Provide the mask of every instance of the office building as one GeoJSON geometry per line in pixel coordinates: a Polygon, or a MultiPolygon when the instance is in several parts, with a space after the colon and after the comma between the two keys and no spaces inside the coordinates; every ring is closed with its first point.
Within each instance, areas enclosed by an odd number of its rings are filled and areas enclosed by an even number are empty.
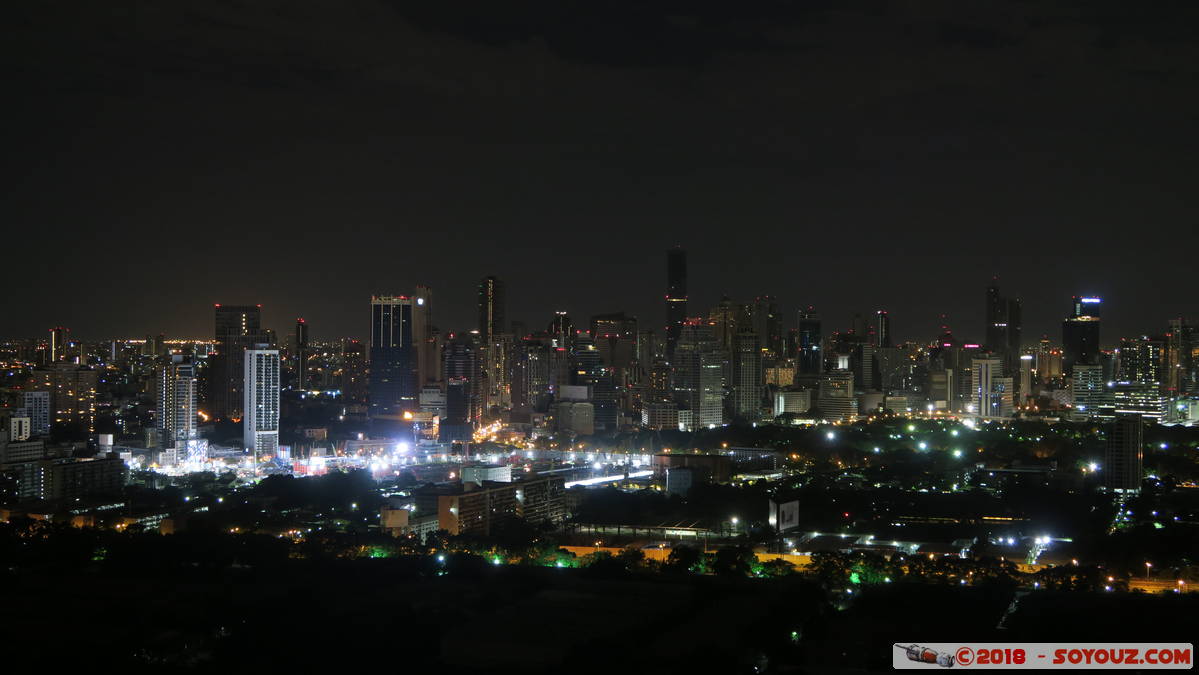
{"type": "Polygon", "coordinates": [[[1114,403],[1113,392],[1103,377],[1102,366],[1098,365],[1077,364],[1070,379],[1072,402],[1076,418],[1111,418],[1114,403]]]}
{"type": "Polygon", "coordinates": [[[823,372],[823,356],[821,325],[820,315],[816,313],[812,307],[798,312],[798,341],[797,346],[798,374],[803,375],[817,375],[823,372]]]}
{"type": "Polygon", "coordinates": [[[971,370],[971,388],[973,395],[972,412],[983,418],[1010,418],[1014,412],[1013,391],[1013,378],[1003,376],[1003,362],[998,358],[973,358],[971,370]]]}
{"type": "Polygon", "coordinates": [[[489,276],[482,279],[478,284],[477,295],[478,331],[485,342],[490,340],[496,335],[507,332],[505,309],[506,297],[504,282],[496,277],[489,276]]]}
{"type": "Polygon", "coordinates": [[[1002,296],[997,285],[993,282],[987,289],[986,302],[985,349],[1000,358],[1004,369],[1004,374],[1014,374],[1018,367],[1017,361],[1022,348],[1022,307],[1021,300],[1002,296]]]}
{"type": "Polygon", "coordinates": [[[448,376],[445,381],[446,385],[445,405],[446,413],[439,425],[439,438],[440,442],[469,441],[473,438],[474,424],[472,413],[472,403],[471,382],[467,377],[448,376]]]}
{"type": "Polygon", "coordinates": [[[49,329],[48,357],[48,363],[52,363],[67,360],[67,348],[70,341],[69,336],[69,329],[62,327],[57,327],[49,329]]]}
{"type": "Polygon", "coordinates": [[[309,383],[307,374],[308,366],[308,351],[309,347],[308,326],[304,318],[297,318],[295,327],[294,356],[295,389],[303,391],[309,389],[309,383]]]}
{"type": "Polygon", "coordinates": [[[418,389],[416,366],[417,355],[413,340],[413,299],[408,296],[371,296],[372,315],[369,354],[369,397],[370,415],[372,419],[402,419],[403,412],[416,410],[418,389]]]}
{"type": "Polygon", "coordinates": [[[264,330],[261,325],[261,305],[229,305],[215,304],[214,309],[214,353],[209,357],[208,372],[208,406],[216,419],[238,420],[243,417],[244,351],[260,344],[273,344],[269,331],[264,330]]]}
{"type": "Polygon", "coordinates": [[[792,414],[798,416],[805,416],[812,407],[812,390],[808,389],[788,390],[776,392],[774,396],[773,414],[775,417],[785,414],[792,414]]]}
{"type": "Polygon", "coordinates": [[[845,421],[854,419],[858,413],[858,401],[855,395],[853,371],[846,369],[836,369],[825,373],[820,377],[816,407],[824,419],[845,421]]]}
{"type": "Polygon", "coordinates": [[[1072,301],[1072,311],[1063,322],[1063,371],[1066,376],[1071,375],[1076,364],[1099,364],[1100,317],[1101,299],[1096,297],[1087,297],[1075,296],[1072,301]]]}
{"type": "Polygon", "coordinates": [[[667,289],[665,298],[666,308],[666,359],[672,363],[675,356],[675,350],[681,334],[683,324],[687,318],[687,259],[685,250],[680,247],[676,247],[668,251],[667,260],[667,289]]]}
{"type": "Polygon", "coordinates": [[[734,336],[732,350],[730,357],[731,365],[730,392],[731,404],[730,408],[734,419],[747,422],[757,421],[761,414],[763,394],[763,357],[758,335],[751,332],[742,332],[734,336]]]}
{"type": "Polygon", "coordinates": [[[244,428],[243,435],[244,447],[258,457],[277,454],[278,449],[280,402],[280,360],[279,351],[275,349],[249,349],[244,352],[244,428]]]}
{"type": "Polygon", "coordinates": [[[723,423],[722,400],[722,376],[723,358],[712,334],[711,326],[703,319],[693,318],[685,321],[680,327],[673,365],[672,374],[674,399],[679,407],[681,418],[685,409],[691,414],[689,428],[700,428],[718,426],[723,423]]]}
{"type": "Polygon", "coordinates": [[[1143,423],[1141,417],[1135,414],[1118,414],[1108,433],[1103,471],[1105,488],[1115,492],[1136,493],[1140,491],[1143,474],[1143,423]]]}
{"type": "Polygon", "coordinates": [[[760,348],[768,359],[783,358],[784,352],[782,318],[777,301],[772,295],[755,297],[750,313],[750,330],[758,336],[760,348]]]}
{"type": "Polygon", "coordinates": [[[1168,392],[1174,396],[1199,393],[1199,358],[1196,358],[1196,353],[1199,348],[1199,332],[1194,325],[1182,318],[1170,319],[1166,340],[1167,346],[1165,384],[1168,392]]]}
{"type": "Polygon", "coordinates": [[[872,345],[878,348],[889,348],[894,346],[892,339],[890,318],[888,312],[884,310],[880,310],[876,312],[874,329],[871,341],[872,345]]]}

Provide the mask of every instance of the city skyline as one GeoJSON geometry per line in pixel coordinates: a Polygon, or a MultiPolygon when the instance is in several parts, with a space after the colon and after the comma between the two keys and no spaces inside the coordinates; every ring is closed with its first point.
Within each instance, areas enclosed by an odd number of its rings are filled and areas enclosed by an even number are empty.
{"type": "MultiPolygon", "coordinates": [[[[844,332],[852,327],[855,315],[870,324],[878,310],[887,312],[895,342],[934,342],[945,324],[962,341],[986,344],[988,301],[983,297],[989,287],[997,286],[1004,296],[1020,300],[1023,306],[1023,347],[1027,349],[1046,336],[1054,344],[1060,344],[1062,321],[1072,313],[1071,297],[1100,297],[1103,304],[1101,349],[1114,349],[1122,339],[1165,333],[1172,318],[1195,319],[1199,306],[1185,310],[1183,301],[1176,313],[1155,317],[1140,303],[1120,308],[1114,298],[1130,298],[1128,293],[1101,293],[1076,289],[1063,296],[1047,297],[1024,294],[999,276],[989,276],[975,289],[972,308],[967,297],[956,302],[966,308],[959,314],[921,312],[909,316],[894,308],[911,302],[872,306],[863,301],[846,306],[794,299],[764,290],[757,294],[738,295],[719,293],[708,302],[690,292],[686,317],[707,316],[726,295],[735,302],[752,303],[755,296],[770,295],[780,300],[783,331],[797,328],[797,314],[810,306],[822,317],[825,333],[844,332]]],[[[350,314],[353,318],[332,325],[346,327],[342,331],[311,318],[326,315],[302,309],[313,305],[289,302],[283,307],[299,307],[296,312],[249,299],[245,303],[257,306],[264,329],[278,325],[285,337],[298,316],[305,317],[305,325],[311,328],[310,339],[322,341],[344,338],[370,339],[370,324],[362,319],[362,308],[344,302],[332,315],[350,314]]],[[[458,285],[468,288],[464,298],[456,299],[419,280],[406,286],[395,284],[396,296],[412,295],[411,287],[431,288],[435,295],[432,305],[432,324],[444,334],[469,332],[478,328],[478,278],[471,278],[458,285]],[[448,326],[443,316],[460,317],[448,326]]],[[[200,317],[179,317],[173,322],[200,326],[173,332],[163,327],[92,334],[93,329],[64,320],[51,322],[51,328],[0,337],[10,339],[40,337],[52,330],[66,329],[73,340],[96,340],[130,338],[161,333],[171,338],[212,339],[211,314],[200,317]]],[[[566,312],[578,329],[586,329],[588,317],[623,311],[638,318],[642,327],[666,336],[666,319],[660,292],[647,299],[626,303],[612,302],[613,308],[566,312]],[[645,306],[644,314],[627,310],[628,306],[645,306]]],[[[553,321],[555,308],[537,312],[512,301],[512,291],[507,292],[508,325],[519,322],[534,332],[543,330],[553,321]]],[[[664,273],[666,256],[666,250],[658,252],[656,265],[662,290],[668,286],[664,273]]],[[[201,312],[211,312],[213,306],[238,304],[227,302],[201,303],[201,312]]],[[[690,272],[687,284],[712,287],[690,272]]],[[[687,264],[694,270],[695,259],[689,252],[687,264]]],[[[368,294],[366,304],[372,296],[393,294],[383,291],[368,294]]],[[[512,287],[506,276],[495,274],[508,287],[512,287]]],[[[966,295],[960,287],[955,296],[966,295]]]]}

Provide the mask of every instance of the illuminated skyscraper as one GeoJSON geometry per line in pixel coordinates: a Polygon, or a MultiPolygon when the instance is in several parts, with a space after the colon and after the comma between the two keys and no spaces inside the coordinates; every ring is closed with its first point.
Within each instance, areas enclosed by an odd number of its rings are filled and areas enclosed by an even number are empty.
{"type": "Polygon", "coordinates": [[[694,318],[681,323],[675,358],[672,364],[673,394],[680,410],[688,411],[691,429],[722,425],[722,354],[714,339],[710,327],[704,319],[694,318]]]}
{"type": "Polygon", "coordinates": [[[99,372],[87,367],[65,362],[55,362],[44,368],[37,368],[33,370],[34,379],[33,390],[49,392],[50,413],[48,421],[52,424],[76,424],[90,432],[94,432],[96,411],[96,394],[99,372]]]}
{"type": "Polygon", "coordinates": [[[369,355],[369,384],[370,414],[372,418],[401,416],[403,412],[416,410],[419,390],[416,372],[416,352],[413,341],[413,299],[407,296],[371,296],[372,316],[369,355]]]}
{"type": "Polygon", "coordinates": [[[182,447],[188,441],[198,438],[197,425],[197,411],[198,383],[196,365],[190,358],[182,355],[172,355],[160,366],[158,381],[158,397],[156,426],[159,431],[159,437],[164,448],[182,447]]]}
{"type": "Polygon", "coordinates": [[[308,386],[307,370],[308,362],[308,327],[304,318],[298,318],[295,330],[295,341],[294,350],[296,383],[295,388],[299,390],[306,390],[308,386]]]}
{"type": "Polygon", "coordinates": [[[1013,378],[1002,376],[1003,368],[1001,360],[997,358],[973,358],[971,373],[971,386],[974,400],[973,407],[976,414],[984,418],[1004,418],[1011,417],[1014,409],[1013,394],[1013,378]]]}
{"type": "Polygon", "coordinates": [[[676,247],[668,251],[667,270],[666,315],[666,354],[668,361],[673,361],[676,347],[679,338],[682,325],[687,317],[687,262],[686,251],[680,247],[676,247]]]}
{"type": "Polygon", "coordinates": [[[279,351],[275,349],[247,349],[244,354],[244,418],[243,435],[244,447],[256,457],[277,454],[280,410],[280,360],[279,351]]]}
{"type": "Polygon", "coordinates": [[[507,332],[505,317],[505,285],[503,281],[493,276],[484,277],[479,283],[477,304],[478,314],[478,331],[485,342],[490,341],[493,336],[507,332]]]}
{"type": "Polygon", "coordinates": [[[67,348],[69,341],[69,329],[62,327],[50,328],[48,363],[66,360],[67,348]]]}
{"type": "Polygon", "coordinates": [[[1167,346],[1165,384],[1168,392],[1173,395],[1199,393],[1199,359],[1195,359],[1195,350],[1199,348],[1199,332],[1193,324],[1188,324],[1184,318],[1171,319],[1166,337],[1167,346]]]}
{"type": "Polygon", "coordinates": [[[1063,321],[1063,371],[1069,377],[1075,364],[1099,364],[1100,316],[1101,299],[1096,297],[1086,297],[1074,296],[1072,303],[1072,313],[1063,321]]]}

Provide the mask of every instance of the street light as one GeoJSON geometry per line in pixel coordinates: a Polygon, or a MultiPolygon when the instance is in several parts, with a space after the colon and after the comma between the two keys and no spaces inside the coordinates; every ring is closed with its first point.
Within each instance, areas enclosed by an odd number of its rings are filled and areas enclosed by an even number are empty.
{"type": "Polygon", "coordinates": [[[1150,579],[1150,570],[1152,566],[1152,565],[1148,560],[1145,564],[1146,568],[1146,579],[1150,579]]]}

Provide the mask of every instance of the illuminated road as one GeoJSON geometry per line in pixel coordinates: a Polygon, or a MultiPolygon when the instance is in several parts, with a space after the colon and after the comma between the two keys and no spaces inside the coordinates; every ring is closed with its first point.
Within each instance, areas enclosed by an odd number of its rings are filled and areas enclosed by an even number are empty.
{"type": "Polygon", "coordinates": [[[649,470],[629,472],[627,476],[624,474],[612,475],[566,482],[564,487],[569,488],[576,486],[589,486],[624,480],[627,478],[641,478],[648,477],[653,475],[653,471],[649,470]]]}

